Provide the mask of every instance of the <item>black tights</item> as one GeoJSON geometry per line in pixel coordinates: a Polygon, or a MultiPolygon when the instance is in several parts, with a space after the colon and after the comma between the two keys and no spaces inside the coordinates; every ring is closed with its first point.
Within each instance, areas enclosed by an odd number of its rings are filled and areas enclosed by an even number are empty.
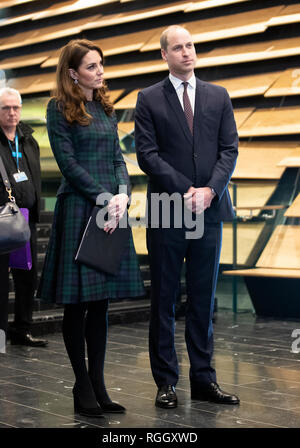
{"type": "Polygon", "coordinates": [[[104,365],[107,336],[107,318],[108,300],[101,300],[94,302],[65,305],[62,330],[65,344],[75,376],[76,381],[74,389],[79,396],[83,406],[90,407],[95,407],[97,402],[106,401],[110,401],[106,391],[104,379],[104,365]],[[85,340],[87,345],[88,363],[88,371],[85,360],[85,340]]]}

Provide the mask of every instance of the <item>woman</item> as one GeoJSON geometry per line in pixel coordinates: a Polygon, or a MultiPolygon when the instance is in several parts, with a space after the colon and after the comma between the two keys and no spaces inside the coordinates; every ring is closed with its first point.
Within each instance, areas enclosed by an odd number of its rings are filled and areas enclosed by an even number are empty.
{"type": "Polygon", "coordinates": [[[111,234],[127,209],[129,196],[124,193],[119,194],[119,187],[129,189],[129,177],[120,149],[117,131],[117,122],[112,105],[109,100],[103,78],[103,54],[101,48],[86,40],[73,40],[62,49],[57,68],[57,92],[55,97],[50,100],[47,110],[47,129],[52,150],[63,177],[58,191],[52,229],[38,294],[43,300],[64,304],[63,331],[64,342],[75,374],[75,384],[73,390],[75,412],[85,416],[102,417],[104,412],[125,412],[125,407],[111,401],[106,391],[103,373],[107,334],[107,311],[109,298],[124,298],[142,296],[144,292],[136,255],[131,235],[121,263],[120,270],[116,276],[100,272],[74,261],[75,256],[88,220],[99,194],[110,192],[113,196],[108,205],[109,219],[104,229],[111,234]],[[88,370],[85,361],[85,339],[87,344],[88,370]]]}

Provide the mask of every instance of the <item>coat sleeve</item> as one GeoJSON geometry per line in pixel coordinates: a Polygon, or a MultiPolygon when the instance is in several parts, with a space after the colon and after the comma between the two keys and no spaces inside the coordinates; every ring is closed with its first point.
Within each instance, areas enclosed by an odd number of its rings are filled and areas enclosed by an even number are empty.
{"type": "Polygon", "coordinates": [[[170,194],[177,192],[184,194],[192,184],[191,180],[178,171],[162,158],[159,153],[159,146],[157,142],[156,132],[150,108],[148,105],[143,92],[140,92],[137,100],[135,116],[135,139],[137,158],[140,167],[150,178],[152,180],[159,185],[162,190],[170,194]]]}
{"type": "Polygon", "coordinates": [[[100,183],[96,182],[86,169],[83,168],[76,160],[72,137],[72,127],[67,121],[59,109],[55,100],[49,102],[47,110],[47,127],[50,144],[54,155],[60,170],[65,178],[72,187],[76,191],[95,203],[97,196],[101,193],[106,193],[107,191],[100,183]]]}
{"type": "Polygon", "coordinates": [[[219,200],[221,199],[227,187],[235,167],[238,154],[238,135],[231,101],[227,91],[223,88],[224,94],[224,101],[218,139],[218,158],[211,175],[210,179],[207,184],[215,189],[219,200]]]}
{"type": "Polygon", "coordinates": [[[114,166],[116,179],[118,186],[122,188],[116,193],[126,193],[130,198],[131,192],[130,180],[127,169],[126,164],[123,157],[119,142],[119,139],[117,129],[117,120],[115,116],[115,145],[114,166]]]}

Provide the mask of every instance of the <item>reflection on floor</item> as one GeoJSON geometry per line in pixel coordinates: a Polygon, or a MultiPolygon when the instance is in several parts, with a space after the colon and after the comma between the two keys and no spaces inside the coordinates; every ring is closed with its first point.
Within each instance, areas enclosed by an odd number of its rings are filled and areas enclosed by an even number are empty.
{"type": "MultiPolygon", "coordinates": [[[[300,344],[292,334],[293,330],[300,328],[300,322],[258,319],[250,313],[239,314],[235,317],[231,312],[218,312],[215,324],[215,347],[214,364],[217,370],[219,383],[225,390],[239,395],[241,402],[240,406],[227,406],[190,400],[188,374],[189,364],[184,341],[184,320],[177,321],[176,335],[177,351],[181,369],[181,374],[177,389],[179,408],[167,411],[153,407],[156,389],[151,376],[148,355],[148,322],[143,322],[110,326],[106,368],[106,381],[111,397],[127,407],[126,415],[109,415],[104,419],[91,419],[74,415],[72,399],[73,374],[65,350],[61,333],[48,335],[49,344],[47,348],[33,348],[7,345],[7,354],[0,354],[0,428],[90,428],[95,427],[108,428],[253,428],[300,427],[300,353],[295,352],[300,344]]],[[[300,335],[300,330],[293,335],[300,335]]]]}

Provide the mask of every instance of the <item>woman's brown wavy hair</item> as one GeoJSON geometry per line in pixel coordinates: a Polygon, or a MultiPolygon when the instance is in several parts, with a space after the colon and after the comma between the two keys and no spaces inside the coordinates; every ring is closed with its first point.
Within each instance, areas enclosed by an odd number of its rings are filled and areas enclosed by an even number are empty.
{"type": "MultiPolygon", "coordinates": [[[[84,39],[77,39],[71,41],[62,48],[59,58],[56,74],[57,87],[54,96],[58,102],[67,121],[71,123],[75,121],[84,126],[89,124],[92,118],[87,112],[85,106],[86,98],[83,92],[77,84],[75,84],[69,73],[69,69],[77,70],[80,65],[83,58],[90,50],[95,50],[100,54],[103,64],[103,53],[100,47],[88,40],[84,39]]],[[[101,87],[94,91],[93,98],[101,103],[105,112],[108,116],[112,115],[114,110],[112,104],[109,99],[108,90],[104,82],[101,87]]]]}

